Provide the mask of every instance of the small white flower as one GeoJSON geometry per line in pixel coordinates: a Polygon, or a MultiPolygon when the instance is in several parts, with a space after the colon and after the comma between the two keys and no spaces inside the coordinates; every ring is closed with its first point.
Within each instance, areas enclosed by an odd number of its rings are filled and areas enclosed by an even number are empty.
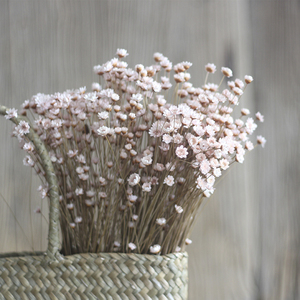
{"type": "Polygon", "coordinates": [[[261,122],[264,122],[264,116],[259,112],[257,112],[256,115],[256,119],[261,122]]]}
{"type": "Polygon", "coordinates": [[[17,111],[15,108],[11,108],[13,109],[8,109],[6,112],[5,118],[8,119],[10,119],[18,116],[17,111]]]}
{"type": "Polygon", "coordinates": [[[66,205],[67,207],[67,209],[72,210],[74,208],[74,204],[72,203],[70,203],[66,205]]]}
{"type": "Polygon", "coordinates": [[[175,152],[178,157],[181,158],[186,158],[188,154],[188,152],[187,148],[186,148],[182,145],[178,147],[177,147],[175,152]]]}
{"type": "Polygon", "coordinates": [[[250,84],[253,80],[253,77],[249,75],[245,75],[244,79],[246,83],[246,84],[250,84]]]}
{"type": "Polygon", "coordinates": [[[156,245],[150,246],[150,252],[154,254],[158,254],[161,250],[161,246],[157,244],[156,245]]]}
{"type": "Polygon", "coordinates": [[[169,186],[175,185],[174,184],[174,177],[170,175],[168,175],[164,180],[164,182],[163,183],[168,185],[169,186]]]}
{"type": "Polygon", "coordinates": [[[142,190],[145,192],[150,192],[151,190],[151,183],[144,183],[142,186],[142,190]]]}
{"type": "Polygon", "coordinates": [[[109,113],[107,111],[103,111],[103,112],[98,113],[98,117],[103,120],[107,119],[108,117],[109,119],[109,113]]]}
{"type": "Polygon", "coordinates": [[[116,241],[114,241],[114,247],[118,248],[119,247],[121,246],[120,242],[116,241]]]}
{"type": "Polygon", "coordinates": [[[221,159],[220,161],[220,165],[221,169],[225,170],[229,168],[229,161],[226,159],[221,159]]]}
{"type": "Polygon", "coordinates": [[[118,47],[116,54],[121,58],[125,57],[129,55],[127,52],[127,50],[123,49],[119,49],[118,47]]]}
{"type": "Polygon", "coordinates": [[[221,175],[221,169],[219,168],[215,168],[213,171],[214,176],[216,177],[220,177],[221,175]]]}
{"type": "Polygon", "coordinates": [[[182,207],[175,204],[175,209],[178,214],[181,214],[183,212],[183,208],[182,207]]]}
{"type": "Polygon", "coordinates": [[[82,188],[81,188],[76,188],[75,193],[77,196],[85,194],[84,193],[82,188]]]}
{"type": "Polygon", "coordinates": [[[259,135],[261,136],[257,136],[257,143],[259,144],[264,148],[266,141],[266,140],[263,136],[259,135]]]}
{"type": "Polygon", "coordinates": [[[130,175],[128,179],[129,185],[133,186],[137,185],[140,181],[140,176],[136,173],[134,173],[130,175]]]}
{"type": "Polygon", "coordinates": [[[152,164],[152,160],[151,156],[146,156],[142,158],[141,161],[143,164],[147,166],[147,165],[151,165],[152,164]]]}
{"type": "Polygon", "coordinates": [[[110,128],[106,126],[101,126],[97,131],[99,135],[104,137],[105,136],[110,133],[110,128]]]}
{"type": "Polygon", "coordinates": [[[205,70],[210,73],[215,73],[216,71],[216,66],[212,63],[207,63],[209,64],[205,65],[205,70]]]}
{"type": "Polygon", "coordinates": [[[231,78],[233,74],[231,69],[230,68],[222,67],[221,70],[224,75],[229,78],[230,76],[231,78]]]}
{"type": "Polygon", "coordinates": [[[132,251],[136,249],[137,247],[134,243],[130,242],[128,245],[128,246],[132,251]]]}
{"type": "Polygon", "coordinates": [[[166,224],[166,219],[164,218],[160,218],[156,219],[156,224],[157,224],[161,226],[166,224]]]}
{"type": "Polygon", "coordinates": [[[192,242],[192,240],[187,238],[185,241],[186,246],[187,245],[190,245],[192,242]]]}
{"type": "Polygon", "coordinates": [[[82,217],[76,217],[74,221],[76,222],[74,223],[82,223],[82,217]]]}

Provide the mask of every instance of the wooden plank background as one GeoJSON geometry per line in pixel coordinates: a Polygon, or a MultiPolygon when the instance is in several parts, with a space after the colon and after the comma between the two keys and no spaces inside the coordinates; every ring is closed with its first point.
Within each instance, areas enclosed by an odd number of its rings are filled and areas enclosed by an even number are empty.
{"type": "MultiPolygon", "coordinates": [[[[130,54],[127,61],[133,67],[136,63],[151,64],[153,52],[163,52],[174,63],[186,60],[193,62],[191,72],[193,85],[202,85],[205,75],[203,67],[207,62],[214,62],[219,68],[225,65],[232,68],[236,78],[250,73],[255,79],[243,98],[243,104],[254,112],[259,111],[265,115],[265,121],[258,131],[267,138],[266,149],[259,148],[247,155],[245,163],[233,167],[219,185],[215,194],[200,215],[192,235],[193,244],[189,248],[189,300],[202,299],[291,300],[300,299],[300,165],[299,161],[300,131],[299,121],[300,105],[299,94],[300,62],[300,1],[236,0],[187,1],[165,0],[25,0],[0,0],[0,87],[2,104],[18,108],[22,102],[38,92],[49,93],[84,86],[90,87],[90,83],[97,79],[91,70],[94,65],[105,62],[113,56],[117,48],[126,48],[130,54]]],[[[0,192],[10,206],[11,212],[1,197],[0,204],[0,252],[28,250],[33,246],[35,250],[46,249],[47,224],[38,216],[32,214],[33,209],[42,203],[43,211],[47,215],[47,202],[41,201],[36,191],[38,180],[22,163],[24,153],[18,148],[17,141],[10,138],[11,125],[2,118],[0,122],[0,192]]],[[[219,82],[221,75],[215,75],[215,81],[219,82]]]]}

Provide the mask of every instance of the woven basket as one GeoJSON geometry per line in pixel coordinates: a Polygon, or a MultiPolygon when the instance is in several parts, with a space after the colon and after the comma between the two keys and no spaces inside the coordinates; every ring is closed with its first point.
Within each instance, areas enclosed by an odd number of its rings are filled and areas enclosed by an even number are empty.
{"type": "MultiPolygon", "coordinates": [[[[42,161],[49,187],[49,196],[50,200],[49,219],[48,245],[46,253],[14,253],[0,254],[0,300],[25,299],[47,299],[51,300],[58,299],[146,299],[187,299],[187,253],[181,253],[162,255],[151,255],[116,253],[90,253],[62,256],[59,251],[59,207],[57,179],[47,151],[43,143],[35,132],[31,129],[27,136],[33,143],[42,161]]],[[[0,106],[0,114],[6,114],[7,108],[0,106]]],[[[12,121],[18,124],[19,120],[15,118],[12,121]]]]}

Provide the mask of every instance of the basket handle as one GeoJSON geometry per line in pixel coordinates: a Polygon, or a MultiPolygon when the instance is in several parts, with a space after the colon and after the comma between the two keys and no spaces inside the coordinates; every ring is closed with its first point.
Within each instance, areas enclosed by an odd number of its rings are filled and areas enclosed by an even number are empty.
{"type": "MultiPolygon", "coordinates": [[[[51,260],[56,260],[60,257],[59,250],[59,198],[57,177],[56,177],[52,163],[47,150],[44,144],[39,137],[31,127],[30,132],[26,135],[30,141],[34,144],[36,151],[40,157],[42,161],[42,165],[46,174],[46,179],[49,185],[49,196],[50,200],[49,219],[48,242],[47,253],[47,257],[51,260]]],[[[26,122],[30,123],[28,119],[23,117],[16,117],[9,119],[18,126],[21,120],[25,120],[26,122]]],[[[8,109],[4,106],[0,105],[0,114],[6,115],[8,109]]]]}

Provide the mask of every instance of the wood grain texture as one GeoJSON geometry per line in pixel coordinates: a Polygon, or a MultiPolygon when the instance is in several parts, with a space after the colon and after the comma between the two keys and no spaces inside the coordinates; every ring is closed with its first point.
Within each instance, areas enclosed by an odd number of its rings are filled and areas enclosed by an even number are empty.
{"type": "MultiPolygon", "coordinates": [[[[193,85],[202,85],[205,75],[203,66],[208,62],[214,62],[218,68],[225,65],[233,69],[235,78],[249,73],[255,77],[242,99],[242,106],[265,114],[265,121],[258,131],[267,138],[266,148],[249,153],[244,164],[234,166],[220,183],[215,194],[201,213],[191,236],[193,243],[189,248],[189,299],[243,299],[259,300],[275,299],[300,299],[300,253],[300,214],[299,188],[300,168],[299,159],[300,133],[298,84],[300,75],[300,1],[214,0],[210,1],[144,0],[99,0],[0,0],[0,88],[4,105],[18,108],[22,102],[38,92],[49,93],[82,86],[90,87],[90,83],[98,79],[92,72],[93,65],[105,62],[113,56],[117,48],[126,48],[130,54],[127,61],[133,67],[136,63],[151,64],[153,52],[163,52],[174,63],[186,60],[193,62],[191,72],[193,85]]],[[[11,125],[0,118],[0,165],[0,191],[7,200],[23,229],[31,241],[31,224],[29,210],[29,187],[32,180],[32,209],[41,203],[37,192],[38,178],[22,165],[23,154],[17,145],[17,141],[10,139],[11,125]]],[[[0,251],[30,250],[22,232],[4,203],[0,199],[0,251]]],[[[33,215],[33,237],[35,250],[45,250],[47,225],[44,221],[41,229],[40,216],[33,215]]],[[[43,200],[43,210],[47,215],[47,202],[43,200]]],[[[219,82],[221,74],[215,74],[214,81],[219,82]]]]}

